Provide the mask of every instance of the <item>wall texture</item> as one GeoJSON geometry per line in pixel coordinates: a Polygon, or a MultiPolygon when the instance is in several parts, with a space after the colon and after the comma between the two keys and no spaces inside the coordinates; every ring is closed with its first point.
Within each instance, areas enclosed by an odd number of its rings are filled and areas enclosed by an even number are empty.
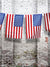
{"type": "MultiPolygon", "coordinates": [[[[50,67],[50,32],[48,32],[48,63],[50,67]]],[[[50,12],[50,0],[48,2],[48,12],[50,12]]]]}
{"type": "Polygon", "coordinates": [[[38,59],[38,67],[39,67],[43,66],[41,67],[45,66],[44,67],[48,65],[48,43],[46,41],[46,37],[48,37],[48,32],[45,31],[44,16],[45,15],[43,14],[48,12],[48,0],[45,0],[41,1],[43,0],[38,0],[38,3],[37,8],[38,6],[37,11],[38,13],[42,13],[43,15],[42,19],[41,32],[41,37],[39,42],[37,42],[37,47],[38,45],[37,51],[38,51],[37,55],[38,59]]]}
{"type": "MultiPolygon", "coordinates": [[[[11,40],[9,40],[7,39],[6,41],[5,36],[5,30],[6,22],[6,18],[4,19],[4,23],[3,24],[1,36],[3,37],[1,37],[2,41],[2,51],[6,51],[6,53],[3,52],[2,59],[3,60],[7,54],[9,57],[9,54],[12,58],[13,60],[13,52],[15,55],[15,64],[17,65],[19,63],[26,65],[26,64],[30,65],[28,66],[33,65],[31,64],[36,63],[36,58],[30,54],[32,53],[33,54],[36,50],[36,46],[37,44],[37,49],[38,55],[37,53],[38,57],[37,55],[38,60],[37,63],[38,61],[38,66],[41,67],[41,65],[46,65],[44,66],[48,65],[47,59],[45,58],[48,58],[48,53],[47,49],[48,45],[45,41],[45,37],[48,37],[48,33],[46,32],[43,23],[44,25],[44,18],[43,20],[44,17],[43,15],[42,22],[42,27],[41,34],[41,38],[36,41],[37,40],[26,40],[25,36],[26,38],[25,31],[25,22],[24,20],[23,29],[23,35],[22,40],[13,40],[15,41],[11,40]],[[14,45],[15,49],[13,48],[14,45]],[[14,51],[12,50],[14,49],[14,51]]],[[[1,12],[6,13],[6,14],[9,13],[13,14],[11,13],[16,14],[25,14],[23,15],[27,14],[42,13],[44,15],[44,13],[48,12],[48,0],[43,0],[45,1],[39,0],[19,0],[21,1],[17,0],[4,0],[6,1],[2,0],[1,1],[2,5],[0,6],[2,7],[1,12]]]]}

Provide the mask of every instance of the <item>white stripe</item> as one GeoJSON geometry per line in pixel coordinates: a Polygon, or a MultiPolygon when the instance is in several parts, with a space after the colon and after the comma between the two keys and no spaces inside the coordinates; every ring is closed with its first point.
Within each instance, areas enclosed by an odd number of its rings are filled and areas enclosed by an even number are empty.
{"type": "MultiPolygon", "coordinates": [[[[48,29],[47,18],[47,16],[45,16],[46,18],[46,25],[48,31],[48,29]]],[[[46,14],[45,13],[45,15],[46,15],[46,14]]]]}
{"type": "Polygon", "coordinates": [[[47,14],[48,16],[48,23],[49,21],[49,14],[47,14]]]}
{"type": "Polygon", "coordinates": [[[18,26],[17,33],[17,40],[18,38],[19,28],[18,26]]]}
{"type": "Polygon", "coordinates": [[[40,35],[39,37],[40,32],[40,27],[39,25],[38,36],[39,39],[40,35]]]}
{"type": "Polygon", "coordinates": [[[16,26],[15,28],[15,39],[16,37],[16,26]]]}
{"type": "Polygon", "coordinates": [[[22,27],[20,27],[20,40],[21,38],[21,33],[22,27]]]}
{"type": "Polygon", "coordinates": [[[37,34],[39,39],[39,25],[38,27],[38,33],[37,34]]]}
{"type": "Polygon", "coordinates": [[[50,29],[50,20],[49,15],[48,13],[48,17],[49,25],[49,31],[50,29]]]}
{"type": "Polygon", "coordinates": [[[36,25],[35,27],[35,38],[36,36],[36,25]]]}
{"type": "Polygon", "coordinates": [[[14,29],[12,25],[12,40],[13,38],[13,29],[14,29]]]}

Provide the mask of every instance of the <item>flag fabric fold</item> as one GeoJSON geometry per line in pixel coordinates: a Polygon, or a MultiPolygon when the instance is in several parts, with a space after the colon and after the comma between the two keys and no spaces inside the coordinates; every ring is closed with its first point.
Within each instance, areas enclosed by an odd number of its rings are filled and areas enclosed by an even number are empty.
{"type": "Polygon", "coordinates": [[[45,13],[44,16],[45,26],[45,30],[49,32],[50,32],[50,13],[45,13]]]}
{"type": "Polygon", "coordinates": [[[6,25],[5,38],[7,38],[18,39],[22,39],[22,35],[23,25],[23,19],[24,15],[17,15],[11,14],[7,14],[6,25]]]}
{"type": "Polygon", "coordinates": [[[5,15],[5,13],[0,13],[0,30],[1,30],[3,22],[5,15]]]}
{"type": "Polygon", "coordinates": [[[26,28],[26,39],[31,39],[40,38],[41,34],[41,26],[42,14],[35,14],[33,15],[25,15],[26,28]]]}

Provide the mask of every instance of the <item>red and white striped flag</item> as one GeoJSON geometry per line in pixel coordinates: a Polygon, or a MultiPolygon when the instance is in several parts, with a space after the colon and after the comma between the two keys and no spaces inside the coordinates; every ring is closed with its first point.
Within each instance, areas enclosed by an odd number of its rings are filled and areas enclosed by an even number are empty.
{"type": "Polygon", "coordinates": [[[33,15],[25,15],[26,28],[26,37],[27,39],[31,39],[40,38],[41,28],[41,24],[42,14],[37,14],[33,15]]]}
{"type": "Polygon", "coordinates": [[[45,25],[45,30],[50,32],[50,13],[46,13],[45,15],[44,13],[44,17],[45,25]]]}
{"type": "Polygon", "coordinates": [[[19,39],[23,38],[22,37],[23,24],[23,15],[19,15],[7,14],[6,25],[5,38],[6,38],[19,39]]]}

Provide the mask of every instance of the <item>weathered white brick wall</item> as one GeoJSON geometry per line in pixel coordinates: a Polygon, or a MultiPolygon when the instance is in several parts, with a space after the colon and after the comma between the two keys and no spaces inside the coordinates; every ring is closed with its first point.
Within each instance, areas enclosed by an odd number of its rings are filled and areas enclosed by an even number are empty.
{"type": "MultiPolygon", "coordinates": [[[[41,30],[41,38],[40,38],[40,41],[38,41],[38,44],[36,44],[36,40],[29,40],[27,41],[25,37],[26,35],[25,35],[25,27],[24,26],[25,25],[25,21],[23,25],[23,37],[21,41],[17,40],[14,42],[12,40],[5,40],[5,25],[6,25],[6,17],[3,24],[3,27],[2,27],[2,48],[3,50],[10,50],[10,51],[13,51],[13,45],[15,45],[15,55],[17,56],[17,55],[21,55],[20,59],[17,60],[15,59],[15,63],[17,62],[17,63],[20,63],[21,62],[21,63],[26,63],[26,62],[30,64],[31,63],[31,64],[35,62],[35,60],[31,60],[31,61],[30,60],[24,60],[24,59],[27,59],[27,57],[29,57],[28,59],[31,58],[28,56],[25,57],[23,56],[24,52],[28,51],[30,53],[30,51],[32,51],[32,50],[35,51],[36,48],[36,45],[39,47],[37,49],[38,50],[38,53],[39,53],[39,51],[42,51],[42,53],[44,52],[42,50],[44,49],[45,46],[47,47],[47,44],[45,43],[45,38],[47,36],[48,37],[48,35],[47,32],[45,32],[45,30],[44,30],[44,26],[43,26],[44,20],[42,20],[42,30],[41,30]],[[21,61],[21,60],[23,60],[21,61]],[[45,33],[44,32],[45,32],[45,33]],[[10,45],[10,46],[9,46],[10,45]],[[33,49],[34,48],[34,49],[33,49]],[[39,49],[40,48],[40,49],[39,49]]],[[[2,0],[1,2],[2,2],[2,11],[1,12],[3,12],[3,13],[24,14],[25,15],[25,14],[33,14],[37,12],[37,13],[43,13],[44,14],[45,12],[48,12],[48,0],[44,0],[43,2],[42,0],[21,0],[19,1],[19,0],[5,0],[6,1],[2,0]],[[36,2],[37,1],[37,3],[36,2]],[[36,8],[36,7],[38,7],[36,8]],[[36,11],[36,10],[38,10],[36,11]]],[[[42,62],[43,62],[43,59],[42,58],[39,58],[39,54],[38,54],[38,63],[42,64],[41,63],[43,64],[42,62]]],[[[41,55],[41,52],[40,52],[41,55]]],[[[47,64],[47,62],[46,63],[47,64]]],[[[47,52],[47,51],[46,51],[47,52]]],[[[42,54],[43,55],[43,54],[42,54]]],[[[45,61],[44,61],[45,62],[45,61]]],[[[40,66],[40,65],[39,65],[40,66]]]]}
{"type": "MultiPolygon", "coordinates": [[[[24,24],[23,24],[23,38],[22,38],[22,41],[20,43],[19,42],[15,42],[15,55],[17,55],[18,56],[19,55],[20,56],[20,59],[18,59],[16,60],[17,63],[22,63],[23,64],[23,63],[26,64],[27,63],[31,65],[32,63],[35,63],[35,59],[30,60],[30,55],[23,56],[25,55],[25,52],[31,52],[32,50],[35,51],[35,49],[36,47],[35,46],[36,46],[36,42],[33,42],[33,40],[29,42],[29,41],[26,40],[26,35],[25,35],[26,33],[25,33],[25,27],[24,26],[25,25],[25,22],[23,22],[24,24]],[[27,42],[28,42],[28,43],[27,42]],[[34,49],[33,49],[34,48],[34,49]]],[[[33,14],[33,13],[36,13],[36,0],[25,0],[23,1],[23,0],[18,1],[18,0],[15,0],[15,12],[16,14],[24,14],[25,15],[25,14],[33,14]],[[18,3],[16,4],[16,3],[18,3]],[[19,5],[19,4],[21,4],[19,5]],[[35,6],[33,7],[33,6],[35,6]],[[30,6],[31,5],[31,6],[30,6]]]]}
{"type": "Polygon", "coordinates": [[[38,13],[42,13],[43,15],[42,19],[41,32],[41,36],[40,40],[37,44],[38,48],[37,47],[38,55],[37,53],[38,63],[38,67],[41,67],[41,65],[47,66],[48,64],[48,45],[46,41],[45,43],[45,37],[48,37],[48,32],[45,31],[44,16],[44,13],[48,13],[48,0],[45,0],[41,1],[43,0],[38,0],[38,3],[37,8],[38,6],[37,11],[38,13]]]}
{"type": "MultiPolygon", "coordinates": [[[[4,58],[5,59],[7,58],[5,57],[6,55],[11,56],[9,59],[8,57],[8,61],[10,59],[12,62],[12,59],[11,58],[13,58],[13,41],[11,40],[6,40],[5,37],[5,32],[6,20],[6,15],[3,23],[2,32],[2,52],[3,50],[2,58],[2,62],[4,58]]],[[[12,0],[4,0],[6,1],[2,0],[1,0],[2,4],[2,8],[1,12],[8,14],[6,13],[12,13],[12,0]]],[[[3,61],[2,64],[3,66],[3,61]]],[[[4,62],[5,62],[5,61],[4,60],[4,62]]]]}
{"type": "MultiPolygon", "coordinates": [[[[2,49],[5,50],[7,49],[7,50],[11,50],[12,51],[13,48],[12,47],[13,47],[13,42],[9,40],[7,40],[5,38],[6,15],[3,23],[3,26],[2,26],[2,49]],[[11,45],[10,44],[11,44],[11,45]],[[9,45],[10,45],[10,46],[9,45]]],[[[12,0],[6,0],[6,1],[2,0],[2,12],[7,14],[7,13],[12,13],[12,4],[11,3],[12,3],[12,0]]]]}
{"type": "MultiPolygon", "coordinates": [[[[48,37],[48,64],[50,67],[50,32],[47,34],[49,34],[48,37]]],[[[50,12],[50,0],[48,2],[48,12],[50,12]]]]}
{"type": "MultiPolygon", "coordinates": [[[[0,67],[1,67],[2,63],[2,38],[1,33],[2,35],[2,29],[0,32],[0,67]]],[[[1,13],[2,5],[1,0],[0,2],[0,11],[1,13]]]]}
{"type": "Polygon", "coordinates": [[[37,3],[37,12],[39,13],[43,13],[41,14],[45,15],[43,14],[48,12],[48,0],[45,0],[41,1],[43,0],[38,0],[37,3]]]}
{"type": "MultiPolygon", "coordinates": [[[[27,36],[25,35],[25,29],[24,29],[25,28],[24,25],[25,25],[25,22],[23,22],[24,24],[23,24],[23,37],[21,41],[18,40],[16,40],[16,42],[13,43],[13,42],[11,41],[10,40],[8,41],[8,40],[5,40],[5,36],[4,36],[5,34],[6,17],[3,24],[3,27],[2,28],[3,31],[2,31],[2,48],[3,50],[11,50],[12,51],[13,48],[13,45],[15,45],[15,55],[17,57],[18,54],[21,57],[18,59],[15,58],[15,63],[29,63],[29,64],[35,63],[35,59],[31,60],[31,61],[29,60],[31,56],[29,55],[31,50],[32,51],[33,50],[33,52],[36,50],[36,40],[30,40],[30,41],[29,40],[27,41],[25,37],[27,36]],[[29,54],[26,57],[23,56],[24,55],[24,52],[27,52],[28,50],[29,54]],[[11,44],[11,45],[10,45],[11,44]],[[10,45],[10,46],[9,45],[10,45]]],[[[10,0],[7,1],[7,0],[6,1],[2,0],[2,12],[4,12],[4,13],[23,14],[25,15],[25,14],[33,14],[36,13],[36,0],[24,0],[24,1],[22,0],[19,1],[18,0],[15,0],[14,1],[12,0],[10,1],[10,0]],[[30,6],[30,5],[32,5],[30,6]],[[33,7],[33,6],[35,6],[33,7]]]]}

